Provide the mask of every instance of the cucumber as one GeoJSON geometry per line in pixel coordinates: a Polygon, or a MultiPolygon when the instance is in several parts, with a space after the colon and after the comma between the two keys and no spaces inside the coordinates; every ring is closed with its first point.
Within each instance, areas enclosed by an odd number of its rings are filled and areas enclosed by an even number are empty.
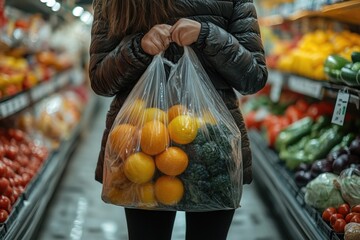
{"type": "Polygon", "coordinates": [[[351,86],[358,86],[360,85],[359,83],[357,78],[359,78],[359,72],[356,72],[346,67],[342,67],[340,75],[342,80],[346,85],[351,86]]]}
{"type": "Polygon", "coordinates": [[[353,63],[360,62],[360,52],[352,52],[351,57],[353,63]]]}

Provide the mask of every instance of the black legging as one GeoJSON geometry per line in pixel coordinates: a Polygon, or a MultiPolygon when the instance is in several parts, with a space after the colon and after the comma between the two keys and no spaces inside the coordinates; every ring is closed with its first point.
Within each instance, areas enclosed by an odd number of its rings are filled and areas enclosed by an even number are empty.
{"type": "MultiPolygon", "coordinates": [[[[157,211],[149,210],[131,209],[125,208],[129,240],[170,240],[171,238],[176,212],[174,211],[157,211]]],[[[199,240],[203,239],[210,240],[225,240],[227,236],[233,217],[235,210],[219,210],[221,211],[199,212],[186,212],[186,240],[199,240]]]]}

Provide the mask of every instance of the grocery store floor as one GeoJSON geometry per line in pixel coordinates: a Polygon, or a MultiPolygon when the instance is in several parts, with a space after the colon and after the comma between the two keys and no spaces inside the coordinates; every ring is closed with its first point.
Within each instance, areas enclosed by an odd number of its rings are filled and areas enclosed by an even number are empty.
{"type": "MultiPolygon", "coordinates": [[[[68,163],[57,189],[44,215],[42,223],[39,227],[38,235],[33,239],[43,240],[62,239],[81,240],[127,240],[126,225],[123,209],[120,207],[106,204],[100,199],[101,185],[94,181],[94,170],[99,147],[100,140],[105,123],[104,119],[109,103],[109,99],[100,98],[99,105],[95,108],[95,113],[86,133],[82,137],[79,144],[68,163]]],[[[281,240],[286,238],[281,232],[281,228],[276,221],[277,217],[273,215],[263,198],[257,190],[256,179],[252,185],[245,185],[242,202],[242,208],[237,210],[229,233],[228,240],[281,240]]],[[[184,214],[180,211],[176,217],[172,240],[180,240],[184,239],[184,214]]]]}

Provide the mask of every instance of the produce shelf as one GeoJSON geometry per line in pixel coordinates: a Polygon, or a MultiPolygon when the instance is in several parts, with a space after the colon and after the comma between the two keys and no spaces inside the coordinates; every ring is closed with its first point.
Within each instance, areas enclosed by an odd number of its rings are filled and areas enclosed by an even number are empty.
{"type": "Polygon", "coordinates": [[[34,234],[37,227],[55,190],[61,176],[65,168],[72,153],[76,147],[79,139],[83,130],[91,119],[91,115],[96,107],[97,100],[96,96],[92,95],[83,113],[80,121],[73,131],[70,137],[65,141],[63,141],[58,151],[51,155],[32,183],[33,184],[31,194],[22,198],[23,207],[18,211],[14,212],[13,216],[14,220],[4,225],[5,229],[0,229],[0,237],[5,240],[22,239],[31,239],[34,234]]]}
{"type": "Polygon", "coordinates": [[[273,26],[280,25],[287,22],[293,22],[301,19],[317,17],[323,18],[327,18],[339,21],[346,23],[358,25],[360,24],[360,16],[358,13],[360,9],[360,1],[356,0],[351,1],[346,1],[329,5],[324,5],[320,11],[299,10],[288,16],[274,15],[269,16],[260,18],[259,21],[260,25],[267,26],[273,26]]]}
{"type": "Polygon", "coordinates": [[[0,120],[6,118],[23,110],[27,108],[33,104],[50,95],[66,87],[71,82],[72,70],[69,70],[56,75],[51,79],[47,81],[42,82],[30,89],[19,93],[13,96],[1,99],[0,100],[0,120]]]}
{"type": "Polygon", "coordinates": [[[253,158],[254,180],[262,191],[264,197],[268,197],[267,201],[272,204],[281,217],[280,219],[284,225],[284,228],[292,239],[331,239],[334,235],[333,231],[324,231],[325,226],[323,226],[324,222],[319,220],[321,217],[317,210],[305,204],[304,199],[303,191],[297,187],[291,175],[291,174],[279,160],[275,152],[268,148],[262,136],[257,131],[251,130],[249,132],[249,136],[252,146],[253,158]],[[322,227],[319,226],[320,223],[322,227]]]}
{"type": "Polygon", "coordinates": [[[331,83],[327,81],[321,81],[309,79],[301,76],[294,75],[290,73],[286,73],[276,70],[269,70],[269,82],[272,86],[271,93],[271,99],[275,102],[277,101],[281,93],[281,88],[285,87],[295,92],[311,97],[321,100],[326,96],[332,98],[336,98],[339,91],[344,91],[350,93],[350,102],[356,105],[358,110],[360,107],[360,90],[349,86],[331,83]]]}

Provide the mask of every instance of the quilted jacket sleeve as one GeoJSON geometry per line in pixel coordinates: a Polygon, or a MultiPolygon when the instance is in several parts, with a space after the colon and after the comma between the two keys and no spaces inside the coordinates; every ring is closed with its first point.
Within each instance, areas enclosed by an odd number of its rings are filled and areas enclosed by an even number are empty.
{"type": "Polygon", "coordinates": [[[91,33],[90,58],[89,75],[92,89],[96,94],[106,96],[114,96],[117,92],[127,90],[134,86],[136,82],[147,68],[153,58],[142,51],[140,46],[141,34],[134,34],[123,38],[115,37],[109,37],[108,34],[109,26],[107,20],[101,15],[102,4],[102,0],[93,0],[94,18],[91,33]]]}
{"type": "Polygon", "coordinates": [[[223,76],[230,85],[242,94],[250,94],[255,93],[264,87],[268,76],[265,60],[264,51],[261,39],[259,26],[257,20],[256,10],[252,0],[234,0],[234,8],[232,16],[229,22],[229,27],[227,31],[210,22],[201,22],[202,28],[197,43],[200,47],[207,58],[221,75],[223,76]]]}

